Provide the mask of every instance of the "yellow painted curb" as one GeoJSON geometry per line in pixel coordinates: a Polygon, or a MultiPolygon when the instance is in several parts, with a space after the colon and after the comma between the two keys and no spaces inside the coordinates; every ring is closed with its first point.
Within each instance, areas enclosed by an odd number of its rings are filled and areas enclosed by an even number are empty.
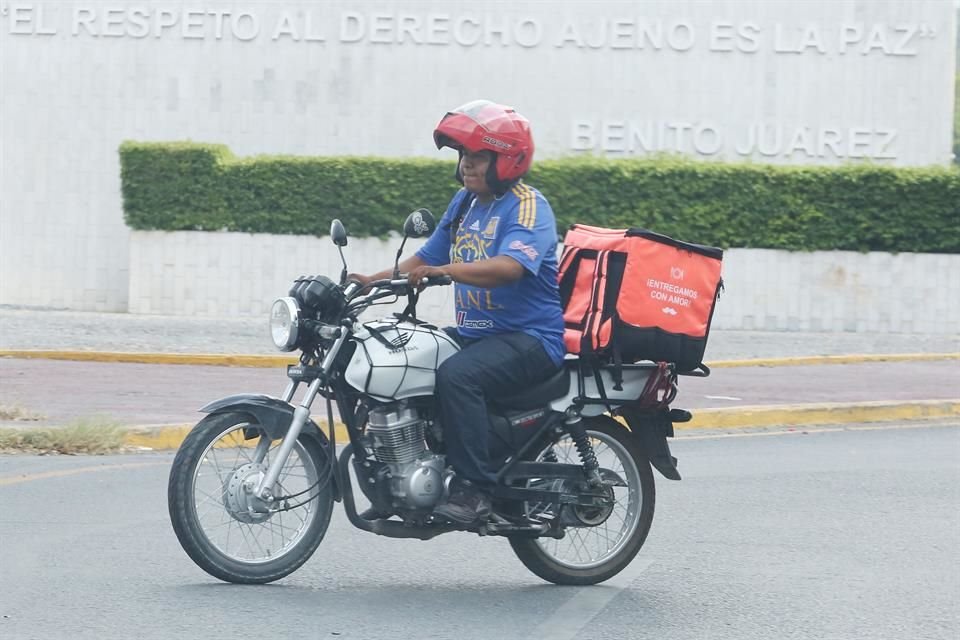
{"type": "MultiPolygon", "coordinates": [[[[170,449],[177,449],[186,437],[194,425],[185,424],[181,425],[168,425],[133,427],[124,434],[124,444],[133,447],[140,447],[159,450],[170,449]]],[[[345,427],[342,423],[335,423],[335,437],[338,444],[343,444],[350,441],[345,427]]],[[[328,428],[324,425],[320,428],[326,433],[328,428]]]]}
{"type": "Polygon", "coordinates": [[[283,355],[241,355],[207,354],[154,353],[81,351],[0,350],[0,357],[98,362],[157,364],[195,365],[267,368],[284,367],[298,362],[297,358],[283,355]]]}
{"type": "Polygon", "coordinates": [[[169,425],[154,427],[135,427],[126,431],[123,440],[125,445],[153,449],[178,449],[193,425],[183,425],[169,425]]]}
{"type": "MultiPolygon", "coordinates": [[[[877,422],[908,421],[955,417],[960,417],[960,399],[905,402],[868,402],[852,404],[833,403],[798,405],[749,406],[718,409],[703,409],[695,411],[693,421],[674,425],[677,431],[688,430],[730,429],[756,427],[849,424],[877,422]]],[[[124,437],[124,443],[129,446],[161,450],[178,448],[191,429],[193,425],[161,425],[129,428],[124,437]]],[[[341,423],[335,423],[335,436],[338,443],[345,443],[349,441],[345,426],[341,423]]]]}
{"type": "Polygon", "coordinates": [[[917,420],[943,418],[960,416],[960,399],[904,402],[829,403],[800,405],[748,406],[730,408],[693,410],[694,416],[690,422],[675,425],[676,430],[699,429],[721,429],[772,426],[786,426],[824,424],[842,424],[917,420]]]}
{"type": "Polygon", "coordinates": [[[877,362],[910,362],[956,360],[960,360],[960,353],[916,353],[912,354],[857,354],[826,356],[810,356],[737,360],[724,360],[707,363],[710,368],[755,367],[797,366],[810,365],[841,364],[851,364],[877,362]]]}
{"type": "MultiPolygon", "coordinates": [[[[295,357],[284,355],[155,353],[82,351],[22,350],[0,350],[0,357],[124,363],[195,365],[224,366],[258,368],[281,368],[298,361],[295,357]]],[[[800,366],[807,365],[846,364],[877,362],[910,362],[960,360],[960,353],[916,353],[912,354],[858,354],[827,356],[812,356],[734,360],[723,360],[706,363],[712,368],[800,366]]]]}

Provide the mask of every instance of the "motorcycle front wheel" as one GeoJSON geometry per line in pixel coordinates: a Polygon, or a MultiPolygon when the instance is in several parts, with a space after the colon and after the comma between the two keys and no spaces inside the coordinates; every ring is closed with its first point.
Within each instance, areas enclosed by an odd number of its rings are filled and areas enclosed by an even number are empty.
{"type": "Polygon", "coordinates": [[[259,584],[271,582],[290,574],[310,558],[322,541],[330,522],[333,500],[332,457],[318,439],[301,434],[284,465],[274,489],[275,501],[268,503],[257,499],[251,491],[265,472],[280,440],[272,441],[250,416],[238,413],[208,415],[192,429],[176,454],[168,481],[168,508],[173,528],[184,550],[197,565],[214,577],[232,583],[259,584]]]}
{"type": "MultiPolygon", "coordinates": [[[[525,504],[527,517],[560,518],[565,527],[565,536],[561,539],[542,537],[533,539],[520,537],[510,538],[510,543],[516,555],[527,568],[542,579],[561,585],[590,585],[605,581],[623,570],[639,552],[651,527],[654,512],[655,486],[650,464],[633,435],[625,427],[607,416],[586,419],[586,431],[601,467],[617,473],[626,483],[626,487],[609,487],[615,502],[611,508],[602,509],[549,504],[525,504]]],[[[580,464],[578,453],[569,435],[558,442],[544,448],[533,458],[539,462],[556,462],[568,464],[580,464]]],[[[560,486],[548,486],[562,481],[533,481],[528,485],[556,491],[560,486]]]]}

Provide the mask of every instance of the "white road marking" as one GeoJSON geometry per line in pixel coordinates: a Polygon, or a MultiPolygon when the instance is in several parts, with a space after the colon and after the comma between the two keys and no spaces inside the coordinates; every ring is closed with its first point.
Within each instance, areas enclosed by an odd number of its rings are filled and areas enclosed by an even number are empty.
{"type": "Polygon", "coordinates": [[[708,399],[717,400],[738,401],[742,401],[741,397],[726,396],[706,395],[705,398],[708,399]]]}
{"type": "Polygon", "coordinates": [[[527,637],[531,640],[572,640],[599,614],[608,606],[611,601],[631,585],[652,564],[652,560],[637,557],[619,574],[599,585],[580,587],[575,587],[571,596],[556,612],[537,627],[527,637]]]}

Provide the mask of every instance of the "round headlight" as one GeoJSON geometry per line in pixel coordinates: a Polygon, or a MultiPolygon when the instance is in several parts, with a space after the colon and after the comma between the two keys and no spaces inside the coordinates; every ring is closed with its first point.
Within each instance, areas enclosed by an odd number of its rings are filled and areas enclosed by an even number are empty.
{"type": "Polygon", "coordinates": [[[274,303],[271,310],[270,323],[271,334],[275,346],[282,351],[291,351],[296,348],[299,332],[299,308],[296,301],[290,297],[278,298],[274,303]]]}

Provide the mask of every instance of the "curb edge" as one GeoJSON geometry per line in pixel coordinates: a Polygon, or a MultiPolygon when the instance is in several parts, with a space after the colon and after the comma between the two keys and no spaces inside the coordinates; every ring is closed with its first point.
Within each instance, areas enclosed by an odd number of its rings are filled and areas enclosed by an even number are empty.
{"type": "MultiPolygon", "coordinates": [[[[943,418],[960,417],[960,399],[904,402],[827,403],[821,404],[797,405],[747,406],[737,408],[703,409],[696,412],[691,422],[675,425],[676,431],[736,429],[779,426],[824,425],[903,421],[929,420],[943,418]]],[[[129,446],[153,449],[177,449],[193,426],[186,424],[171,425],[150,425],[131,427],[125,432],[124,443],[129,446]]],[[[339,422],[334,425],[337,442],[348,442],[348,437],[345,426],[339,422]]]]}

